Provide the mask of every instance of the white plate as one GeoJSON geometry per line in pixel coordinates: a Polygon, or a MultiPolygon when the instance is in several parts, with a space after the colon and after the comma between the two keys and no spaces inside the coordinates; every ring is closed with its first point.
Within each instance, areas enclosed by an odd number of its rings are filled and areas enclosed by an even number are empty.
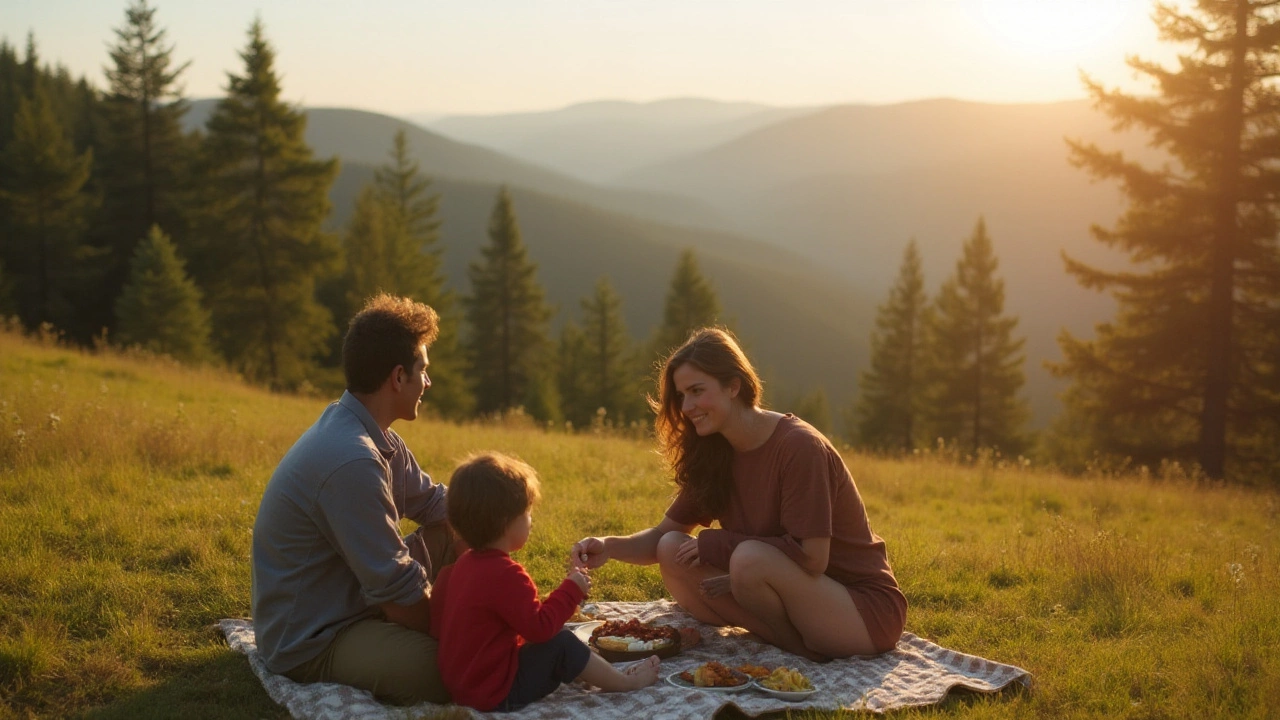
{"type": "Polygon", "coordinates": [[[574,633],[574,635],[584,643],[588,644],[591,637],[592,631],[604,624],[604,621],[593,621],[578,623],[566,623],[564,627],[574,633]]]}
{"type": "MultiPolygon", "coordinates": [[[[725,693],[739,692],[752,686],[751,682],[744,682],[740,685],[724,687],[717,686],[713,687],[700,687],[681,678],[679,672],[670,674],[666,679],[669,684],[683,689],[725,693]]],[[[748,676],[743,675],[744,678],[748,676]]]]}
{"type": "Polygon", "coordinates": [[[790,701],[802,700],[812,695],[817,692],[816,688],[808,690],[798,691],[783,691],[777,690],[767,687],[762,684],[762,679],[754,679],[752,684],[756,689],[783,700],[790,701]]]}

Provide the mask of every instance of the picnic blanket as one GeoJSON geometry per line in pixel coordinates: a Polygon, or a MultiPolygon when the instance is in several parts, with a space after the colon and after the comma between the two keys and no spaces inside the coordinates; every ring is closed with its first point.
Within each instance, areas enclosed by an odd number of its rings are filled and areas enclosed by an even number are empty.
{"type": "Polygon", "coordinates": [[[597,612],[606,619],[636,619],[681,627],[699,627],[702,643],[662,662],[659,683],[643,690],[626,693],[601,693],[573,683],[515,713],[485,714],[458,707],[426,704],[405,708],[382,705],[368,692],[337,684],[300,684],[267,670],[257,652],[252,624],[246,619],[227,619],[219,622],[231,648],[244,653],[270,696],[300,720],[402,720],[442,716],[528,720],[559,718],[614,720],[708,718],[730,703],[751,716],[771,711],[799,708],[865,710],[878,712],[937,703],[954,687],[990,694],[1014,684],[1030,687],[1031,677],[1027,670],[950,650],[905,632],[895,650],[872,658],[853,658],[821,664],[810,662],[757,640],[741,629],[703,626],[670,600],[640,603],[616,602],[597,603],[597,612]],[[693,668],[711,659],[733,666],[745,664],[793,667],[808,676],[819,691],[799,702],[787,702],[749,688],[735,693],[717,693],[676,687],[665,681],[671,674],[693,668]]]}

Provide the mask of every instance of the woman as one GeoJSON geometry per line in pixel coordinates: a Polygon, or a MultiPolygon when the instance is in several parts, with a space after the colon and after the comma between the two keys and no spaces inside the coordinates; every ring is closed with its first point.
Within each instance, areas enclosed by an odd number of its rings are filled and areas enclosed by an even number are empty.
{"type": "Polygon", "coordinates": [[[894,648],[904,627],[907,604],[888,563],[883,541],[870,530],[862,500],[842,459],[823,435],[800,419],[761,408],[761,381],[733,337],[719,328],[700,329],[666,360],[654,405],[659,446],[674,473],[678,493],[660,524],[626,537],[585,538],[574,545],[571,558],[578,567],[596,568],[611,559],[638,564],[659,563],[666,588],[683,608],[704,623],[744,627],[783,650],[814,660],[877,654],[894,648]],[[695,525],[709,526],[714,519],[721,526],[690,537],[695,525]]]}

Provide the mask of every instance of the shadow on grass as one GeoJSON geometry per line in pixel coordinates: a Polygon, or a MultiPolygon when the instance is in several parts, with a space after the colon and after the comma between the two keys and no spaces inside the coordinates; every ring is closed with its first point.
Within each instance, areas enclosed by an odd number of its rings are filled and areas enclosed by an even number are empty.
{"type": "Polygon", "coordinates": [[[726,707],[714,715],[714,720],[833,720],[858,719],[875,717],[892,718],[940,717],[966,715],[976,706],[991,702],[1001,702],[1030,696],[1030,690],[1019,683],[1013,683],[997,693],[983,693],[962,688],[954,688],[938,703],[934,705],[909,708],[878,714],[868,711],[826,711],[809,708],[769,712],[754,716],[746,714],[734,706],[726,707]]]}
{"type": "Polygon", "coordinates": [[[290,717],[286,709],[272,701],[250,668],[245,656],[224,647],[221,651],[193,660],[167,666],[164,671],[165,679],[156,685],[115,699],[107,704],[88,711],[78,716],[87,720],[145,720],[153,718],[184,718],[233,719],[256,718],[285,719],[290,717]]]}

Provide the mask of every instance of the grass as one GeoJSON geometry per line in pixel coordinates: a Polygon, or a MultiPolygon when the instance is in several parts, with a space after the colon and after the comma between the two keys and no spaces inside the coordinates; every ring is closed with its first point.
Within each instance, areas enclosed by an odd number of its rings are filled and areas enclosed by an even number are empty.
{"type": "MultiPolygon", "coordinates": [[[[241,656],[229,651],[212,625],[218,618],[249,615],[249,532],[262,489],[279,457],[320,412],[325,400],[268,395],[218,371],[183,368],[156,359],[86,354],[0,332],[0,718],[288,717],[264,693],[241,656]]],[[[900,717],[1010,718],[1015,717],[1272,717],[1280,706],[1279,495],[1192,482],[1170,465],[1159,476],[1072,478],[1020,465],[958,465],[933,458],[893,461],[846,453],[876,531],[888,540],[893,565],[910,603],[908,630],[954,649],[1021,666],[1035,674],[1034,691],[994,696],[956,695],[937,707],[898,713],[900,717]]],[[[525,425],[458,425],[421,421],[397,425],[425,469],[442,478],[469,452],[491,448],[519,455],[541,471],[545,500],[535,511],[534,535],[521,557],[544,590],[560,581],[566,547],[582,535],[630,532],[658,520],[672,492],[650,444],[632,439],[547,433],[525,425]]],[[[634,601],[663,595],[656,570],[611,563],[596,576],[597,599],[634,601]]]]}

